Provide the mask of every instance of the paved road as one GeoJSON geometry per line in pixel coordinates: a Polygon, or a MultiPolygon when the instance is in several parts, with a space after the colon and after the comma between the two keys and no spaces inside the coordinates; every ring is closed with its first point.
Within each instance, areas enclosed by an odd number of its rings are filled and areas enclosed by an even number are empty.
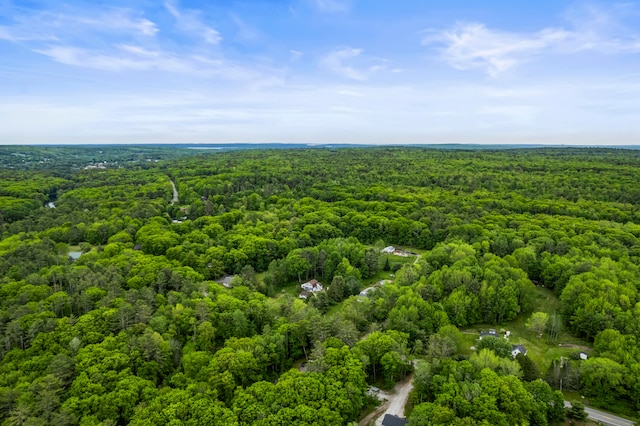
{"type": "MultiPolygon", "coordinates": [[[[587,407],[584,408],[589,418],[590,419],[601,423],[608,426],[634,426],[635,424],[633,421],[604,412],[587,407]]],[[[571,405],[569,401],[565,401],[565,407],[569,408],[571,405]]]]}

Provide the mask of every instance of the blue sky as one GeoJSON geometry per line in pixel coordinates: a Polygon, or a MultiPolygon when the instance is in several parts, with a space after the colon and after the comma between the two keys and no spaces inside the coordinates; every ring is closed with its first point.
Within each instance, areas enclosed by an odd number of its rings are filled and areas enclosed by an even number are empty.
{"type": "Polygon", "coordinates": [[[127,1],[0,0],[0,143],[174,143],[275,142],[392,144],[397,143],[525,143],[597,145],[640,144],[640,4],[636,2],[499,1],[349,0],[178,1],[131,0],[127,1]]]}

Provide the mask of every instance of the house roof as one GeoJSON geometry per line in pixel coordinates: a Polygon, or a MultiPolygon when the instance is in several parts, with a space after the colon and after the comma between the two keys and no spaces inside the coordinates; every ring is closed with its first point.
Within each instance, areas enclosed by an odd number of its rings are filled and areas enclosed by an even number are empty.
{"type": "Polygon", "coordinates": [[[82,251],[70,251],[68,254],[68,255],[71,259],[76,260],[83,254],[82,251]]]}
{"type": "Polygon", "coordinates": [[[409,423],[408,422],[407,420],[390,414],[386,414],[383,419],[382,424],[384,426],[404,426],[409,423]]]}
{"type": "Polygon", "coordinates": [[[514,351],[518,350],[521,353],[526,354],[527,351],[524,345],[520,344],[516,345],[512,345],[512,350],[514,351]]]}
{"type": "Polygon", "coordinates": [[[369,287],[364,289],[358,294],[361,296],[367,296],[367,294],[375,289],[374,287],[369,287]]]}
{"type": "Polygon", "coordinates": [[[226,275],[219,279],[215,281],[222,284],[226,287],[229,287],[232,279],[236,276],[234,275],[226,275]]]}

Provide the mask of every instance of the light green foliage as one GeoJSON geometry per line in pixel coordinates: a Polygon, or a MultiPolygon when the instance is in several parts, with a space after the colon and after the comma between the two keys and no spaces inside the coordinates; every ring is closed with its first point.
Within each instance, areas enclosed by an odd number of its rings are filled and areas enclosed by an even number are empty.
{"type": "Polygon", "coordinates": [[[548,324],[549,320],[549,315],[544,312],[536,312],[531,315],[531,317],[527,320],[526,327],[535,333],[539,335],[545,330],[548,324]]]}
{"type": "Polygon", "coordinates": [[[640,175],[638,151],[555,149],[492,151],[449,151],[389,147],[333,150],[247,150],[207,155],[183,148],[137,147],[0,147],[0,171],[0,424],[328,424],[347,424],[357,420],[365,401],[366,380],[388,385],[411,372],[414,356],[427,356],[433,364],[417,363],[415,381],[413,424],[498,425],[551,423],[562,418],[557,395],[539,381],[530,359],[508,360],[506,347],[481,348],[466,361],[457,361],[469,348],[453,325],[470,329],[509,322],[520,327],[533,312],[535,291],[532,282],[552,289],[560,299],[557,311],[540,330],[556,345],[571,333],[596,342],[588,361],[557,359],[543,376],[555,387],[583,392],[594,403],[632,415],[640,409],[639,303],[640,175]],[[301,282],[317,279],[328,289],[306,300],[297,299],[301,282]],[[387,244],[420,253],[419,259],[383,255],[380,251],[387,244]],[[82,170],[99,160],[117,163],[119,168],[82,170]],[[226,274],[236,274],[231,290],[213,282],[226,274]],[[369,297],[356,297],[362,287],[377,286],[369,297]],[[305,360],[311,373],[289,371],[305,360]],[[179,203],[173,203],[170,180],[178,187],[179,203]],[[67,251],[83,251],[82,257],[72,263],[67,251]],[[43,207],[51,200],[57,208],[43,207]]]}
{"type": "MultiPolygon", "coordinates": [[[[558,401],[558,395],[553,393],[548,385],[527,387],[512,374],[497,374],[489,368],[466,361],[458,362],[447,359],[436,364],[418,364],[414,378],[414,390],[410,396],[415,407],[409,419],[410,424],[424,425],[447,424],[478,424],[504,425],[530,423],[543,424],[558,418],[558,404],[563,403],[562,398],[558,401]]],[[[490,351],[483,351],[494,357],[490,351]]]]}
{"type": "Polygon", "coordinates": [[[494,354],[500,357],[508,358],[512,358],[512,345],[505,339],[499,336],[485,336],[477,342],[476,347],[477,351],[481,351],[483,349],[487,349],[491,350],[494,354]]]}

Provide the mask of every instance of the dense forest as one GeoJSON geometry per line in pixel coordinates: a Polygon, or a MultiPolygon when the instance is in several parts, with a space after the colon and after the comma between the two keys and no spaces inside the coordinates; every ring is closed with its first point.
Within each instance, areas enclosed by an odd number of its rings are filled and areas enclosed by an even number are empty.
{"type": "Polygon", "coordinates": [[[422,148],[252,149],[209,152],[175,149],[106,146],[93,148],[4,147],[0,152],[0,425],[354,425],[378,403],[369,386],[388,388],[411,373],[414,387],[406,410],[410,425],[544,425],[565,422],[564,398],[560,389],[588,397],[591,404],[635,419],[640,414],[640,150],[588,149],[439,150],[422,148]],[[476,340],[480,328],[515,328],[526,320],[522,335],[554,351],[514,355],[503,338],[476,340]],[[300,298],[300,284],[315,279],[324,289],[300,298]],[[539,313],[541,294],[557,304],[557,309],[539,313]]]}

